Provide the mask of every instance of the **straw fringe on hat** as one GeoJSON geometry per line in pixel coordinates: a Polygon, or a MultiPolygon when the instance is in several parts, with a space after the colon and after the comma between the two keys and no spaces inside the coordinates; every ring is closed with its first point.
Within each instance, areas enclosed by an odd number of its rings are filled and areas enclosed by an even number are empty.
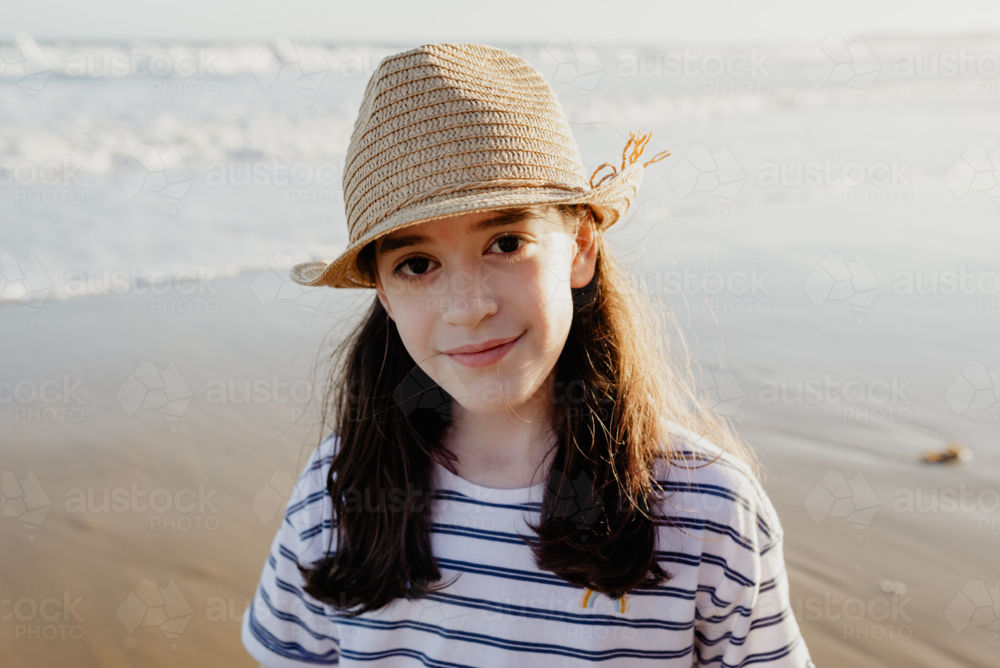
{"type": "Polygon", "coordinates": [[[436,218],[534,204],[589,204],[600,229],[606,229],[625,214],[639,190],[645,166],[670,154],[665,150],[644,163],[637,162],[651,135],[630,133],[619,168],[604,162],[587,182],[578,149],[557,97],[542,76],[524,60],[504,50],[479,44],[432,44],[384,58],[367,85],[345,159],[343,190],[350,243],[342,255],[331,262],[307,262],[293,266],[290,278],[301,285],[340,287],[374,287],[374,281],[356,267],[357,254],[370,242],[397,229],[436,218]],[[594,178],[608,166],[611,170],[594,184],[594,178]]]}

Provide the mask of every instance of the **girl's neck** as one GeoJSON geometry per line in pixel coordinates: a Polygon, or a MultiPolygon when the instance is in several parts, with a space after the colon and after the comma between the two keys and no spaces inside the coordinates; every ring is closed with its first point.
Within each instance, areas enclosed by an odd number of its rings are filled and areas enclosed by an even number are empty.
{"type": "Polygon", "coordinates": [[[531,399],[520,406],[508,408],[506,412],[488,414],[474,413],[463,408],[453,400],[453,421],[443,437],[443,446],[458,458],[451,465],[459,476],[478,485],[495,488],[525,488],[544,482],[548,476],[556,449],[555,436],[552,423],[554,413],[550,396],[555,374],[551,374],[531,399]]]}

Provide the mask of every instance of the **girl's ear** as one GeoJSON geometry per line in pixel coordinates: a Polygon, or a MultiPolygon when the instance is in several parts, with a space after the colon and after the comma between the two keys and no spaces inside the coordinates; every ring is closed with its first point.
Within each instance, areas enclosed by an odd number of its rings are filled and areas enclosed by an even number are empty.
{"type": "Polygon", "coordinates": [[[588,214],[578,231],[576,239],[577,251],[572,263],[570,281],[571,288],[581,288],[587,286],[593,278],[596,266],[597,244],[597,232],[591,215],[588,214]]]}
{"type": "Polygon", "coordinates": [[[375,280],[377,295],[380,302],[391,320],[392,316],[391,308],[387,299],[385,291],[382,285],[377,268],[375,271],[375,280]]]}

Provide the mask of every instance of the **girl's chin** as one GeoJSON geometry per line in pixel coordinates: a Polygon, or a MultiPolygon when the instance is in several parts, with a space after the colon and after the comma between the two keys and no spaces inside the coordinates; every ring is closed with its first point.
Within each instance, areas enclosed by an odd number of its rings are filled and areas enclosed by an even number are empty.
{"type": "Polygon", "coordinates": [[[444,388],[463,409],[478,414],[490,414],[503,413],[522,405],[536,393],[537,387],[530,387],[525,383],[489,378],[462,384],[464,387],[444,388]]]}

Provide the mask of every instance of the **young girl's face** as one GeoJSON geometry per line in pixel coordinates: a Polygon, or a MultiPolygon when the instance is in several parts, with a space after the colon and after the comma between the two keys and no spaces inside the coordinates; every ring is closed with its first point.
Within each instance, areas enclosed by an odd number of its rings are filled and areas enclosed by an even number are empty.
{"type": "Polygon", "coordinates": [[[396,325],[405,348],[423,370],[466,409],[479,413],[497,413],[523,404],[542,389],[566,342],[573,315],[571,288],[587,286],[595,271],[596,241],[592,224],[588,221],[576,232],[554,207],[538,207],[523,213],[504,211],[479,212],[433,220],[401,229],[381,239],[376,248],[377,290],[380,301],[396,325]]]}

